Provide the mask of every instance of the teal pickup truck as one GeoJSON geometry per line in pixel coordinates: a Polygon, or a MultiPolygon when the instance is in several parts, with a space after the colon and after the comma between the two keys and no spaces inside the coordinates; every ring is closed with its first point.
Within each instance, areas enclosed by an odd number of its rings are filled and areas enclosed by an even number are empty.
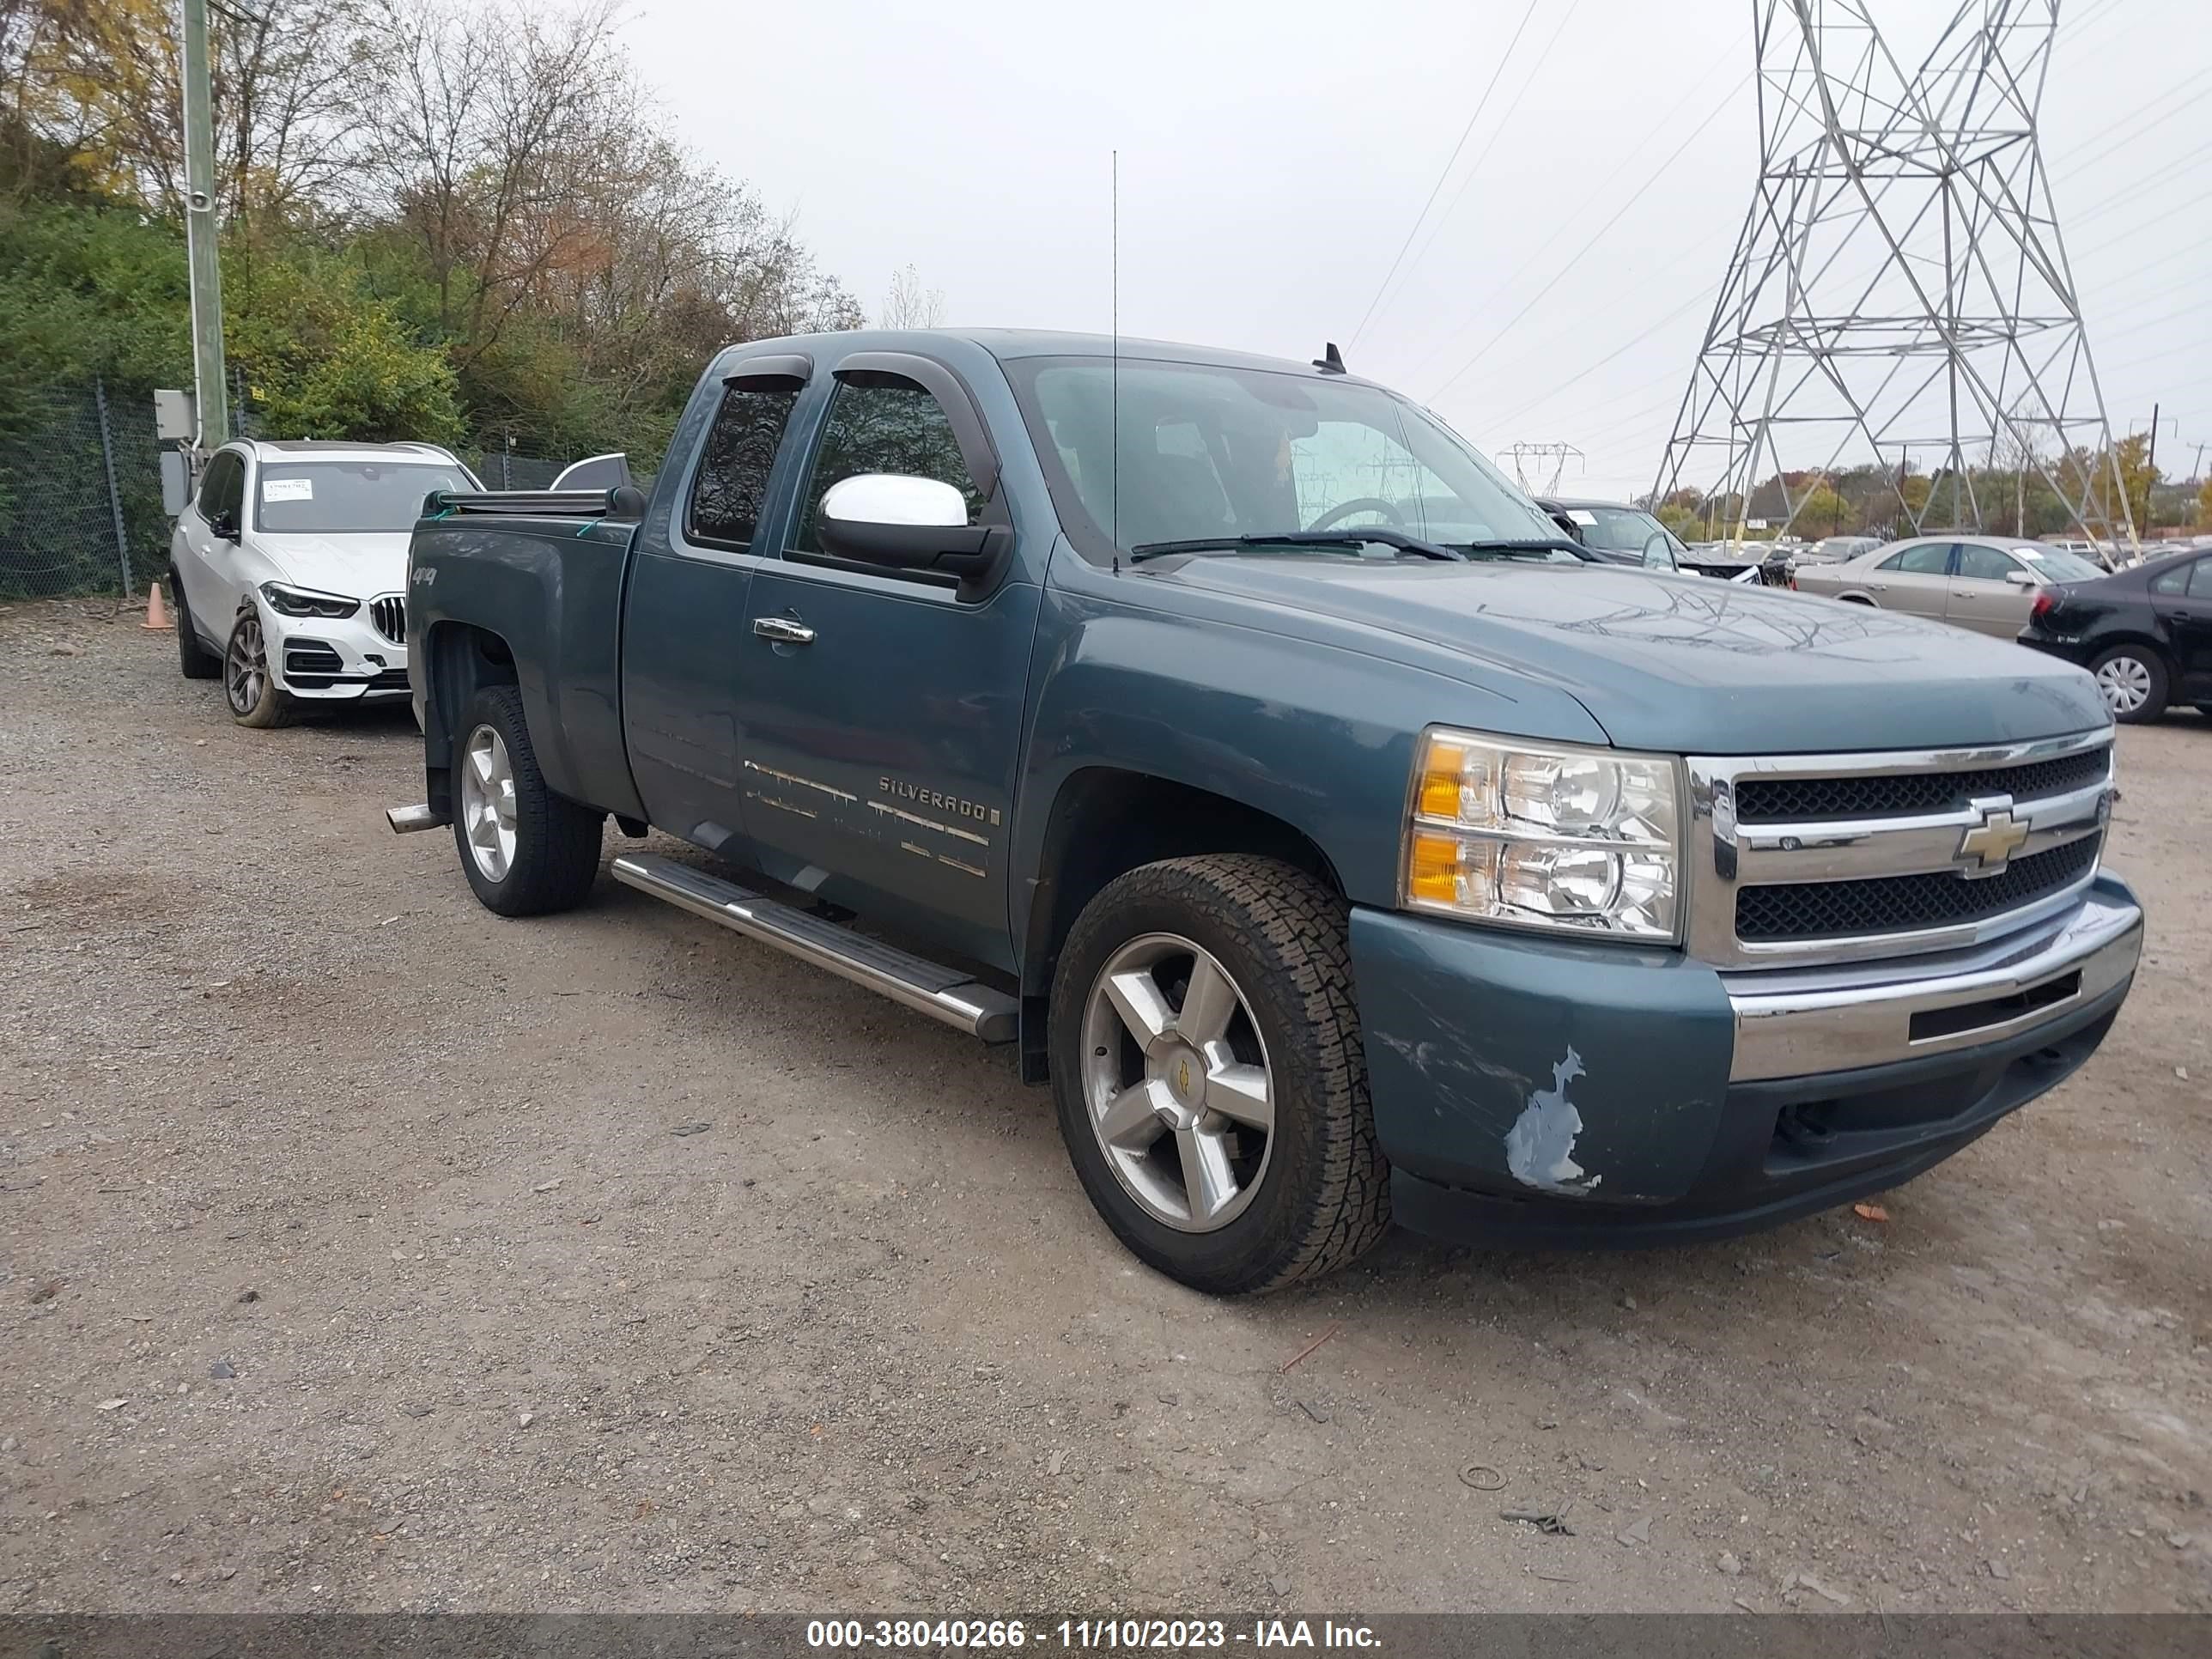
{"type": "Polygon", "coordinates": [[[524,916],[583,902],[599,872],[606,819],[633,838],[656,828],[704,856],[619,852],[615,878],[1015,1051],[1024,1079],[1050,1082],[1075,1173],[1105,1222],[1145,1261],[1209,1292],[1257,1291],[1342,1266],[1397,1222],[1450,1238],[1555,1245],[1698,1239],[1764,1225],[1898,1184],[1954,1152],[2081,1066],[2112,1025],[2139,957],[2142,917],[2127,886],[2100,866],[2113,781],[2112,723],[2088,675],[2045,656],[1909,618],[1769,589],[1594,562],[1483,459],[1418,406],[1325,359],[1313,366],[1153,343],[1030,332],[927,331],[763,340],[720,354],[688,404],[652,491],[434,496],[411,540],[408,630],[428,799],[388,815],[399,830],[451,824],[464,876],[493,911],[524,916]]]}

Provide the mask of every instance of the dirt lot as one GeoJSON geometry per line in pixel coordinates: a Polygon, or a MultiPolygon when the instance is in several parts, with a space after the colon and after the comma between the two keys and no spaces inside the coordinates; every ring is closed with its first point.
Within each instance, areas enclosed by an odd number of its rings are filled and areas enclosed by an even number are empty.
{"type": "Polygon", "coordinates": [[[1353,1272],[1301,1293],[1212,1303],[1136,1267],[1093,1218],[1066,1164],[1044,1095],[1015,1082],[1010,1058],[611,883],[572,916],[514,924],[477,908],[444,835],[392,837],[380,809],[420,793],[416,737],[404,711],[262,733],[234,729],[212,685],[182,682],[170,639],[82,608],[16,606],[0,616],[0,1284],[9,1351],[0,1395],[0,1611],[153,1608],[1089,1609],[2212,1609],[2212,867],[2201,834],[2212,787],[2212,726],[2191,715],[2124,735],[2113,855],[2154,913],[2148,960],[2106,1049],[2066,1086],[1887,1201],[1887,1224],[1831,1215],[1738,1243],[1634,1255],[1540,1256],[1446,1250],[1399,1236],[1353,1272]],[[1542,1535],[1498,1510],[1571,1499],[1574,1536],[1542,1535]]]}

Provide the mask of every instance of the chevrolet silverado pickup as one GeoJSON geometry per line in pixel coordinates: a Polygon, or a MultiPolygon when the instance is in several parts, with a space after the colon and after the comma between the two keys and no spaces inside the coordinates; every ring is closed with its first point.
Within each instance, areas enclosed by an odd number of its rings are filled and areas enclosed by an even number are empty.
{"type": "Polygon", "coordinates": [[[1687,1240],[1759,1227],[1897,1185],[1951,1155],[2083,1065],[2111,1026],[2136,970],[2143,923],[2129,887],[2100,865],[2113,781],[2112,724],[2092,679],[2075,665],[1915,619],[1763,587],[1589,562],[1493,467],[1415,404],[1325,360],[1311,366],[1179,346],[1031,331],[845,332],[731,347],[700,380],[651,491],[432,495],[410,546],[408,665],[425,740],[427,801],[388,814],[398,830],[450,825],[464,877],[492,911],[525,916],[583,903],[600,871],[605,820],[649,842],[613,858],[614,878],[994,1043],[1052,1091],[1074,1173],[1105,1223],[1143,1261],[1209,1292],[1258,1291],[1343,1265],[1396,1222],[1455,1238],[1553,1245],[1687,1240]]]}

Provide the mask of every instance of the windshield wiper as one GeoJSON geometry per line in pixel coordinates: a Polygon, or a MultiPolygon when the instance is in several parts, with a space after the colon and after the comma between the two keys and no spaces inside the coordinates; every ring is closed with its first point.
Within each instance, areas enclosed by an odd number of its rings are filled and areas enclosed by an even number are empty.
{"type": "Polygon", "coordinates": [[[1384,526],[1355,531],[1306,531],[1218,537],[1139,544],[1128,551],[1132,563],[1174,554],[1233,551],[1240,549],[1279,546],[1358,547],[1372,544],[1439,561],[1462,562],[1467,556],[1455,549],[1384,526]]]}
{"type": "Polygon", "coordinates": [[[1566,552],[1583,562],[1592,562],[1589,550],[1580,544],[1562,538],[1520,539],[1499,538],[1455,544],[1455,547],[1464,550],[1464,555],[1492,554],[1510,556],[1553,551],[1566,552]]]}

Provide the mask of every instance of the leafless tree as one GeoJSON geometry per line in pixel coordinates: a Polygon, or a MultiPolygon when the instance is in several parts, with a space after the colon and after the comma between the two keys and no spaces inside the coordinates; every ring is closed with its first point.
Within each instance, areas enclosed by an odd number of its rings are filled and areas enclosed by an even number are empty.
{"type": "Polygon", "coordinates": [[[945,300],[942,289],[924,289],[915,264],[910,263],[894,271],[879,319],[881,326],[892,329],[918,329],[940,327],[945,322],[945,300]]]}

